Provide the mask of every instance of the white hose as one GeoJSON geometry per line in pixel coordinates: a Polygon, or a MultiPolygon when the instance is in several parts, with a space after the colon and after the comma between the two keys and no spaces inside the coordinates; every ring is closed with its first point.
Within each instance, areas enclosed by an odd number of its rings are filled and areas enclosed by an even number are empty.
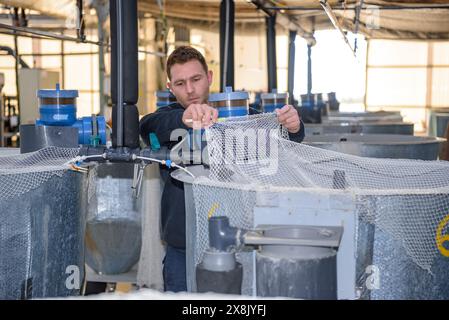
{"type": "Polygon", "coordinates": [[[79,158],[82,160],[84,160],[92,158],[96,158],[100,157],[105,158],[106,156],[105,152],[104,154],[98,155],[82,156],[79,158]]]}
{"type": "MultiPolygon", "coordinates": [[[[167,165],[165,160],[160,160],[152,158],[137,156],[136,155],[136,159],[145,160],[153,162],[157,162],[163,164],[163,165],[167,165]]],[[[188,174],[193,178],[195,178],[195,176],[189,171],[185,168],[178,165],[174,163],[170,163],[170,166],[173,167],[177,168],[182,170],[188,174]]]]}
{"type": "Polygon", "coordinates": [[[172,164],[170,165],[176,168],[178,168],[182,170],[188,174],[193,178],[195,178],[195,176],[188,170],[187,169],[176,164],[172,164]]]}
{"type": "Polygon", "coordinates": [[[92,158],[98,158],[100,157],[105,158],[106,154],[100,154],[102,155],[98,155],[82,156],[78,156],[72,159],[71,159],[64,164],[65,165],[75,164],[75,163],[84,161],[84,160],[92,158]]]}
{"type": "Polygon", "coordinates": [[[165,165],[165,160],[160,160],[152,158],[139,156],[134,157],[137,159],[150,161],[151,162],[155,162],[165,165]]]}
{"type": "MultiPolygon", "coordinates": [[[[66,164],[67,165],[71,164],[91,158],[96,158],[101,157],[105,158],[106,154],[102,154],[103,155],[78,156],[73,159],[69,160],[66,164]]],[[[160,160],[153,158],[139,156],[135,156],[134,159],[146,160],[152,162],[156,162],[164,165],[168,165],[167,164],[166,160],[160,160]]],[[[170,166],[177,168],[182,170],[188,174],[193,178],[195,178],[195,176],[189,171],[187,169],[176,164],[171,162],[169,165],[170,166]]]]}

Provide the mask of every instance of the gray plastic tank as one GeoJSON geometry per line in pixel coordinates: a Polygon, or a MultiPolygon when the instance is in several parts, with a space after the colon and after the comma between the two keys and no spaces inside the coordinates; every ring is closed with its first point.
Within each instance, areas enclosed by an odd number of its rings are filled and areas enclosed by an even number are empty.
{"type": "Polygon", "coordinates": [[[323,123],[327,123],[344,122],[348,123],[355,122],[376,122],[380,121],[385,122],[401,122],[403,119],[400,112],[379,111],[375,112],[339,112],[331,111],[328,115],[323,117],[322,120],[323,123]]]}
{"type": "MultiPolygon", "coordinates": [[[[256,254],[256,267],[257,295],[265,297],[269,296],[274,297],[278,296],[299,298],[306,299],[337,299],[337,279],[336,274],[337,260],[337,252],[334,248],[318,247],[275,245],[263,245],[256,254]]],[[[316,237],[321,235],[311,228],[301,227],[278,227],[265,230],[264,235],[268,237],[274,237],[294,239],[303,237],[305,233],[309,237],[316,237]]]]}
{"type": "Polygon", "coordinates": [[[86,263],[95,271],[100,274],[120,274],[128,271],[139,261],[141,245],[141,216],[137,201],[132,194],[132,184],[134,164],[122,163],[104,163],[97,166],[96,197],[90,202],[86,234],[86,263]]]}
{"type": "Polygon", "coordinates": [[[433,160],[437,160],[440,146],[446,140],[438,137],[423,137],[404,135],[370,134],[332,134],[324,135],[306,136],[303,143],[309,145],[338,152],[365,157],[382,158],[410,159],[433,160]]]}
{"type": "MultiPolygon", "coordinates": [[[[406,253],[401,244],[390,235],[375,227],[359,220],[352,231],[347,229],[355,218],[350,218],[345,226],[346,238],[346,248],[353,245],[357,253],[353,271],[348,268],[342,268],[341,264],[347,263],[356,255],[352,254],[343,255],[343,244],[338,253],[344,257],[337,260],[337,277],[347,279],[339,284],[337,292],[339,298],[348,299],[360,298],[367,299],[449,299],[449,259],[441,256],[435,260],[432,269],[432,274],[416,265],[406,253]],[[375,265],[380,271],[380,288],[376,290],[363,290],[358,294],[352,295],[355,286],[363,286],[366,282],[366,267],[375,265]],[[353,234],[357,233],[357,238],[353,234]]],[[[339,214],[346,219],[356,212],[352,197],[323,197],[318,194],[297,191],[289,193],[270,194],[260,208],[254,207],[254,215],[265,223],[282,224],[295,224],[308,223],[317,217],[326,217],[333,219],[339,214]],[[276,212],[275,220],[265,221],[262,217],[271,217],[268,212],[276,212]]],[[[410,158],[436,160],[438,148],[443,139],[402,136],[395,140],[394,135],[372,136],[370,140],[360,135],[337,135],[355,140],[352,146],[346,144],[342,147],[337,145],[348,142],[339,140],[336,135],[332,138],[320,136],[313,137],[321,140],[312,145],[323,147],[361,156],[374,156],[386,158],[410,158]]],[[[186,214],[186,243],[187,257],[193,257],[196,247],[196,213],[192,185],[193,179],[183,171],[179,170],[172,173],[172,177],[184,183],[186,214]]],[[[244,280],[253,277],[252,262],[248,255],[240,260],[244,266],[244,279],[241,292],[251,295],[254,291],[253,282],[244,280]]],[[[187,258],[187,283],[189,291],[195,291],[195,267],[192,259],[187,258]]],[[[403,197],[390,197],[398,205],[390,207],[409,207],[416,198],[403,197]]],[[[204,166],[193,166],[188,169],[196,176],[207,176],[209,171],[204,166]]],[[[419,214],[425,215],[428,211],[425,206],[428,201],[421,201],[419,214]]],[[[448,193],[439,195],[422,195],[422,197],[443,197],[447,202],[448,193]]],[[[372,205],[367,206],[375,211],[376,199],[373,199],[372,205]]],[[[267,265],[258,254],[259,264],[267,265]]],[[[326,223],[320,218],[317,221],[318,225],[326,223]]],[[[431,198],[432,203],[439,200],[431,198]]],[[[369,198],[366,203],[371,203],[369,198]]]]}
{"type": "MultiPolygon", "coordinates": [[[[239,251],[236,255],[237,261],[243,265],[242,295],[285,296],[315,299],[333,299],[339,296],[344,299],[353,298],[356,278],[355,270],[362,272],[371,260],[373,240],[373,233],[368,235],[368,231],[374,229],[361,224],[357,227],[361,235],[357,247],[361,251],[357,263],[351,261],[355,256],[355,252],[348,252],[354,241],[353,230],[347,230],[345,250],[337,251],[343,256],[339,261],[344,265],[339,267],[340,273],[348,273],[344,281],[346,288],[336,290],[335,273],[338,266],[336,262],[335,250],[327,249],[315,251],[316,247],[312,249],[315,258],[301,261],[304,257],[304,248],[284,246],[281,252],[277,246],[266,246],[257,254],[247,250],[239,251]],[[270,268],[276,268],[276,272],[284,272],[278,278],[274,273],[267,277],[270,268]],[[310,287],[314,282],[309,279],[319,277],[323,278],[317,282],[317,287],[310,287]],[[351,272],[347,270],[346,261],[354,268],[351,272]],[[289,277],[293,281],[299,281],[298,283],[287,285],[289,277]],[[303,272],[299,275],[295,275],[295,270],[303,272]],[[302,289],[301,283],[309,287],[302,289]]],[[[266,197],[260,193],[260,199],[264,204],[254,207],[254,223],[253,228],[263,225],[295,225],[295,228],[282,228],[288,232],[284,234],[271,233],[265,236],[294,237],[305,222],[298,219],[313,208],[312,216],[317,218],[318,226],[329,225],[321,220],[321,213],[328,214],[330,210],[338,223],[332,226],[340,227],[342,218],[350,220],[344,222],[353,225],[354,217],[349,214],[353,208],[351,203],[346,207],[346,200],[330,199],[332,203],[327,203],[325,199],[319,199],[319,205],[307,203],[311,198],[310,192],[297,191],[290,194],[281,192],[275,194],[271,193],[266,197]],[[263,220],[268,208],[277,215],[270,215],[273,219],[263,220]],[[304,211],[301,210],[304,205],[304,211]]],[[[173,178],[183,182],[184,186],[186,215],[186,249],[187,263],[186,267],[188,291],[196,292],[196,285],[194,255],[197,249],[196,236],[198,232],[196,211],[192,186],[193,178],[183,171],[177,170],[171,174],[173,178]]],[[[187,167],[196,177],[209,175],[209,169],[201,165],[187,167]]],[[[238,198],[239,193],[235,190],[236,202],[242,201],[242,206],[245,200],[238,198]]],[[[317,201],[321,195],[316,195],[317,201]]]]}
{"type": "MultiPolygon", "coordinates": [[[[88,183],[87,175],[72,171],[67,171],[61,176],[55,175],[34,189],[19,196],[0,201],[0,299],[25,299],[47,297],[59,297],[79,295],[84,278],[84,245],[85,225],[87,210],[87,193],[88,183]]],[[[19,150],[2,149],[0,151],[1,156],[19,154],[19,150]]],[[[24,175],[18,174],[7,178],[20,182],[24,175]]]]}
{"type": "Polygon", "coordinates": [[[327,134],[348,134],[352,133],[363,134],[391,134],[414,135],[414,123],[394,122],[380,122],[364,122],[342,123],[311,124],[308,123],[304,124],[305,128],[305,136],[327,134]]]}
{"type": "Polygon", "coordinates": [[[287,104],[288,104],[288,97],[289,97],[288,93],[279,93],[278,94],[277,89],[273,89],[271,93],[262,93],[261,95],[262,107],[262,112],[266,113],[268,112],[272,112],[276,109],[279,109],[283,107],[287,104]]]}
{"type": "MultiPolygon", "coordinates": [[[[398,300],[417,300],[428,299],[449,300],[449,258],[438,252],[433,260],[430,271],[425,270],[415,263],[405,249],[402,242],[380,228],[376,226],[373,249],[373,266],[377,267],[378,282],[379,288],[369,291],[369,298],[377,300],[393,299],[398,300]]],[[[376,211],[385,206],[393,208],[413,208],[413,220],[401,215],[403,225],[407,225],[411,221],[425,221],[432,215],[429,211],[433,203],[448,203],[449,194],[431,194],[433,195],[423,194],[410,196],[385,196],[380,199],[375,197],[367,197],[366,201],[370,204],[369,211],[376,211]]],[[[426,226],[422,226],[420,232],[435,232],[426,226]]]]}
{"type": "MultiPolygon", "coordinates": [[[[401,243],[379,228],[374,228],[374,244],[364,244],[373,251],[372,264],[378,268],[379,278],[379,289],[367,291],[364,297],[374,299],[449,299],[449,259],[441,256],[435,259],[431,273],[419,267],[406,253],[401,243]]],[[[446,139],[431,137],[421,137],[397,135],[324,135],[318,136],[306,137],[304,143],[317,147],[359,156],[381,158],[391,158],[433,160],[437,159],[440,146],[446,139]]],[[[418,208],[418,214],[423,215],[422,219],[425,219],[426,209],[426,204],[438,202],[441,196],[441,203],[446,202],[448,194],[434,195],[422,194],[418,203],[415,196],[394,196],[390,197],[384,196],[380,202],[374,196],[372,202],[368,198],[366,201],[371,203],[370,208],[375,211],[376,204],[391,201],[396,204],[390,207],[413,206],[418,208]]]]}

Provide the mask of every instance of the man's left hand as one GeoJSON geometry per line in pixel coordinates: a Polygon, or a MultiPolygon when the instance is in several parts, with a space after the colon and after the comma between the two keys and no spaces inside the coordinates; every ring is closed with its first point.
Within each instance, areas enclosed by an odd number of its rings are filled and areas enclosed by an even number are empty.
{"type": "Polygon", "coordinates": [[[286,105],[280,109],[276,109],[275,112],[276,112],[279,123],[285,127],[290,133],[295,133],[299,132],[301,123],[300,122],[300,117],[297,111],[293,106],[289,105],[286,105]]]}

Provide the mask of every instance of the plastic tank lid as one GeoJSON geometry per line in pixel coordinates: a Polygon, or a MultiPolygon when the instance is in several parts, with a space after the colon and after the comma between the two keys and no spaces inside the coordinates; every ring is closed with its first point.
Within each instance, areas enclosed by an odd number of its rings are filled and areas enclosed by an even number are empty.
{"type": "Polygon", "coordinates": [[[56,88],[55,90],[49,89],[42,89],[37,91],[37,97],[42,98],[74,98],[78,97],[78,90],[61,90],[60,87],[59,83],[56,84],[56,88]]]}
{"type": "Polygon", "coordinates": [[[176,98],[170,90],[164,90],[160,91],[156,91],[156,97],[159,98],[173,98],[177,99],[176,98]]]}
{"type": "Polygon", "coordinates": [[[272,89],[272,92],[270,93],[265,93],[261,94],[261,99],[287,99],[288,97],[288,93],[279,93],[278,94],[277,89],[272,89]]]}
{"type": "Polygon", "coordinates": [[[232,100],[244,100],[249,99],[249,96],[248,92],[242,91],[232,91],[232,87],[226,87],[224,92],[220,93],[210,94],[209,97],[208,101],[211,102],[223,101],[232,100]]]}

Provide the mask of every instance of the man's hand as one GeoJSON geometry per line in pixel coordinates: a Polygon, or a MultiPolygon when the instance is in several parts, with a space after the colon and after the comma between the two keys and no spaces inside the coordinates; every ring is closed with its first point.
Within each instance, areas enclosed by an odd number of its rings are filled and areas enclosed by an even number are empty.
{"type": "Polygon", "coordinates": [[[218,116],[218,111],[214,108],[206,104],[192,104],[187,107],[183,114],[182,119],[183,123],[187,126],[191,128],[196,129],[206,128],[212,125],[217,122],[218,116]]]}
{"type": "Polygon", "coordinates": [[[297,111],[293,106],[289,105],[286,105],[280,109],[276,109],[275,112],[276,112],[279,123],[285,127],[290,133],[295,133],[299,132],[301,123],[300,122],[300,117],[297,111]]]}

